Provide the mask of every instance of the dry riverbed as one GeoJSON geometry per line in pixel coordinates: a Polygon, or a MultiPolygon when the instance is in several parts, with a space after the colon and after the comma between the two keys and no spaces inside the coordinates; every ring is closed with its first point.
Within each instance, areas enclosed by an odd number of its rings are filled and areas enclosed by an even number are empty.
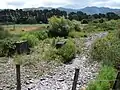
{"type": "MultiPolygon", "coordinates": [[[[79,77],[77,85],[77,90],[78,90],[82,87],[85,87],[89,81],[95,79],[95,78],[98,73],[99,67],[100,69],[100,64],[96,62],[90,63],[92,64],[88,63],[89,56],[87,54],[90,49],[91,45],[96,39],[101,38],[107,35],[107,34],[105,31],[104,33],[94,34],[85,39],[85,43],[84,52],[80,55],[76,55],[76,58],[72,60],[73,61],[69,64],[64,64],[57,67],[56,68],[57,64],[54,62],[41,62],[36,64],[36,68],[32,68],[24,66],[25,67],[21,66],[21,74],[22,86],[22,90],[71,90],[72,85],[73,81],[75,68],[79,68],[80,70],[79,77]],[[45,74],[41,76],[39,75],[43,73],[45,74]],[[50,73],[47,73],[48,72],[50,73]]],[[[15,68],[15,64],[13,63],[13,59],[11,58],[0,58],[0,90],[15,90],[16,86],[15,68]]]]}

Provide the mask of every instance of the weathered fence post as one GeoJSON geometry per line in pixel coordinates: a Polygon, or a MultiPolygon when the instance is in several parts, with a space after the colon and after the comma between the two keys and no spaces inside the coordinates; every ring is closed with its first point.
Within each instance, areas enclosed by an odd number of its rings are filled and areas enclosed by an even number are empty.
{"type": "Polygon", "coordinates": [[[21,85],[20,72],[20,65],[18,64],[16,64],[16,71],[17,83],[17,90],[21,90],[21,85]]]}
{"type": "Polygon", "coordinates": [[[73,83],[72,90],[76,90],[77,83],[79,74],[79,69],[75,68],[75,72],[74,79],[73,83]]]}
{"type": "Polygon", "coordinates": [[[112,90],[120,90],[120,71],[119,71],[116,78],[114,85],[112,90]]]}

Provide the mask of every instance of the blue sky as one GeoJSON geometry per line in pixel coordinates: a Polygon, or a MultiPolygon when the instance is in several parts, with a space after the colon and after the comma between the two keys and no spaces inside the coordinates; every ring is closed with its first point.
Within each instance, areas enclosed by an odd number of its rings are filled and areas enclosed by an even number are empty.
{"type": "Polygon", "coordinates": [[[43,6],[44,7],[55,7],[53,8],[60,7],[73,8],[78,9],[83,8],[89,6],[94,6],[103,7],[118,8],[120,9],[120,0],[2,0],[0,4],[0,9],[5,9],[9,8],[13,9],[20,8],[26,8],[39,7],[43,6]]]}

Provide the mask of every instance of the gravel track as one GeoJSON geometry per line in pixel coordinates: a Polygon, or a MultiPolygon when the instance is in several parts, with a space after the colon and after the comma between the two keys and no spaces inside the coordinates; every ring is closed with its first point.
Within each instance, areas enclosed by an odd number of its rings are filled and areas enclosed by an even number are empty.
{"type": "Polygon", "coordinates": [[[98,34],[93,34],[89,37],[85,39],[85,52],[83,53],[79,56],[77,55],[72,61],[70,64],[64,64],[56,68],[50,73],[42,76],[39,80],[33,80],[28,82],[31,82],[27,85],[23,87],[22,86],[22,90],[71,90],[74,76],[75,70],[75,68],[79,68],[80,69],[79,76],[77,84],[77,90],[80,90],[81,87],[85,87],[88,83],[90,80],[94,80],[96,76],[98,73],[99,67],[100,69],[100,64],[96,62],[94,62],[90,64],[88,62],[89,57],[87,53],[90,49],[93,42],[95,42],[96,39],[101,38],[107,35],[109,33],[105,32],[102,32],[98,34]]]}

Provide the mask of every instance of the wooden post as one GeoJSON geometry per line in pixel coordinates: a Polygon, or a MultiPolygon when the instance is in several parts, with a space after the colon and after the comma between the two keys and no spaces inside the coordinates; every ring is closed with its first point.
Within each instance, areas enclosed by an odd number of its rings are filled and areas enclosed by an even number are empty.
{"type": "Polygon", "coordinates": [[[75,72],[74,79],[73,83],[72,90],[76,90],[77,83],[79,74],[79,69],[75,68],[75,72]]]}
{"type": "Polygon", "coordinates": [[[21,85],[20,72],[20,65],[18,64],[16,64],[16,71],[17,83],[17,90],[21,90],[21,85]]]}
{"type": "Polygon", "coordinates": [[[112,90],[120,90],[120,70],[117,75],[116,80],[115,82],[112,90]]]}

